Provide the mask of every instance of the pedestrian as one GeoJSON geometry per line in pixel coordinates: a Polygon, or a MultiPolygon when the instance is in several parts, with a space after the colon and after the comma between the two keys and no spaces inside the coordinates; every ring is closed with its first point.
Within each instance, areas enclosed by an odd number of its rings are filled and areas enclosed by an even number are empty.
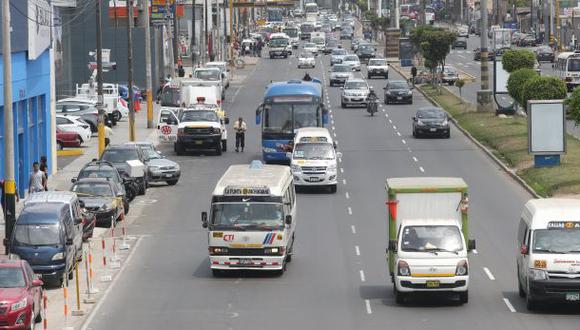
{"type": "Polygon", "coordinates": [[[110,138],[112,134],[113,136],[113,131],[110,126],[105,126],[104,130],[105,136],[105,147],[107,147],[110,143],[110,138]]]}
{"type": "MultiPolygon", "coordinates": [[[[1,195],[0,196],[0,204],[2,208],[2,213],[4,217],[5,220],[6,218],[6,213],[5,194],[5,188],[6,180],[2,179],[4,180],[0,180],[0,191],[1,195]]],[[[19,196],[18,191],[16,186],[15,189],[15,194],[16,202],[19,202],[19,196]]]]}
{"type": "Polygon", "coordinates": [[[34,162],[33,165],[33,171],[30,175],[29,182],[29,194],[38,192],[45,191],[46,187],[46,184],[44,172],[40,171],[38,162],[34,162]]]}
{"type": "Polygon", "coordinates": [[[415,79],[417,75],[417,68],[413,65],[411,69],[412,83],[414,87],[415,84],[415,79]]]}
{"type": "Polygon", "coordinates": [[[241,151],[244,152],[245,142],[245,133],[247,129],[247,126],[242,117],[239,117],[238,121],[235,122],[233,126],[236,133],[236,146],[235,151],[239,153],[239,149],[241,146],[241,151]]]}
{"type": "Polygon", "coordinates": [[[41,156],[40,161],[39,169],[44,173],[45,181],[45,191],[48,191],[48,169],[47,160],[46,156],[41,156]]]}
{"type": "Polygon", "coordinates": [[[181,77],[185,77],[185,71],[182,65],[178,65],[178,76],[181,77]]]}

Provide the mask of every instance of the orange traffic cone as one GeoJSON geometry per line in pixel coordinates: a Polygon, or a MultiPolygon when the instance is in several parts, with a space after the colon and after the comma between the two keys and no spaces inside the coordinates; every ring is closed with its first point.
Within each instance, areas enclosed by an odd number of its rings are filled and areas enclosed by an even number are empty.
{"type": "Polygon", "coordinates": [[[134,108],[136,112],[140,112],[141,108],[141,102],[137,100],[137,101],[134,102],[134,108]]]}

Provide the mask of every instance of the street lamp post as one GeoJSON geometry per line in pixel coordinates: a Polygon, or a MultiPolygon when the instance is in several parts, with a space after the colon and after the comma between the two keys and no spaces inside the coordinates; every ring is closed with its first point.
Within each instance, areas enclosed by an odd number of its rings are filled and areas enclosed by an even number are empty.
{"type": "Polygon", "coordinates": [[[480,26],[481,34],[480,42],[481,72],[481,89],[477,93],[477,111],[492,111],[492,92],[489,88],[489,76],[488,53],[488,18],[487,1],[481,1],[481,28],[480,26]]]}

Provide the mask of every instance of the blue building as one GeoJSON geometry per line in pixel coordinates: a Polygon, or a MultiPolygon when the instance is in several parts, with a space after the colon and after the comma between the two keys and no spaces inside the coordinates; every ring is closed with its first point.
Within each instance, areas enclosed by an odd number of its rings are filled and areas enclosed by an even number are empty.
{"type": "MultiPolygon", "coordinates": [[[[13,99],[14,151],[15,155],[14,163],[16,184],[21,197],[26,194],[29,174],[32,170],[32,163],[40,160],[41,156],[47,156],[49,169],[53,169],[57,164],[53,164],[52,121],[50,102],[51,90],[51,71],[53,67],[49,48],[51,41],[50,31],[52,23],[50,7],[46,0],[34,0],[34,4],[28,5],[28,0],[10,0],[11,10],[12,77],[13,99]],[[28,19],[35,16],[34,20],[28,19]]],[[[0,78],[0,178],[4,178],[4,149],[6,138],[4,131],[4,103],[3,82],[0,78]]],[[[4,73],[2,49],[0,47],[0,77],[4,73]]],[[[0,45],[2,39],[0,34],[0,45]]]]}

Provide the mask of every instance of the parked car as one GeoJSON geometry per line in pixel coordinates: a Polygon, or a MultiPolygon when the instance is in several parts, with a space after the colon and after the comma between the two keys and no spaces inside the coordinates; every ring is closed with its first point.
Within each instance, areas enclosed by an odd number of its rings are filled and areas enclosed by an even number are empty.
{"type": "Polygon", "coordinates": [[[549,62],[554,63],[555,59],[555,54],[552,48],[547,46],[543,46],[538,48],[535,50],[536,56],[538,62],[549,62]]]}
{"type": "Polygon", "coordinates": [[[99,161],[95,160],[86,164],[80,171],[77,176],[72,178],[71,181],[73,183],[80,179],[87,178],[105,178],[111,181],[117,186],[117,190],[122,192],[124,195],[124,210],[126,215],[129,211],[129,202],[132,201],[135,196],[129,195],[128,191],[125,188],[125,180],[111,162],[103,161],[99,161]]]}
{"type": "MultiPolygon", "coordinates": [[[[129,98],[129,94],[128,83],[119,83],[118,88],[120,97],[127,102],[129,98]]],[[[133,85],[133,100],[139,102],[143,101],[144,97],[142,91],[142,89],[135,85],[133,85]]]]}
{"type": "Polygon", "coordinates": [[[216,61],[212,62],[209,62],[205,64],[206,67],[211,68],[218,68],[221,70],[223,79],[224,80],[225,88],[229,88],[230,84],[230,72],[228,68],[227,67],[227,63],[225,62],[221,62],[216,61]]]}
{"type": "Polygon", "coordinates": [[[415,116],[413,118],[413,136],[416,137],[431,135],[438,135],[446,138],[450,138],[450,127],[448,115],[441,108],[433,107],[424,107],[418,109],[415,116]]]}
{"type": "Polygon", "coordinates": [[[87,242],[89,238],[93,238],[94,229],[96,225],[96,218],[95,214],[84,208],[81,209],[82,225],[82,238],[83,242],[87,242]]]}
{"type": "Polygon", "coordinates": [[[345,108],[352,105],[357,106],[367,106],[367,97],[370,91],[370,87],[365,80],[358,78],[360,79],[351,79],[347,80],[342,88],[341,101],[341,108],[345,108]]]}
{"type": "MultiPolygon", "coordinates": [[[[447,83],[449,86],[453,86],[458,79],[459,79],[459,75],[458,71],[454,67],[449,65],[445,65],[441,78],[443,83],[447,83]]],[[[437,73],[441,75],[441,68],[440,65],[437,69],[437,73]]]]}
{"type": "Polygon", "coordinates": [[[141,149],[145,155],[148,163],[149,173],[148,182],[167,182],[168,185],[176,185],[181,175],[181,172],[179,164],[171,160],[164,157],[155,147],[152,142],[141,141],[139,142],[128,142],[124,145],[134,145],[141,149]]]}
{"type": "Polygon", "coordinates": [[[10,259],[6,257],[0,259],[0,298],[2,302],[0,317],[1,329],[35,329],[34,324],[42,321],[43,282],[35,275],[33,270],[26,260],[10,259]]]}
{"type": "MultiPolygon", "coordinates": [[[[86,102],[78,98],[68,98],[57,101],[56,106],[56,113],[66,116],[70,115],[77,116],[81,118],[90,125],[91,132],[97,132],[98,124],[98,112],[96,107],[90,102],[86,102]]],[[[112,125],[109,119],[109,124],[112,125]]]]}
{"type": "Polygon", "coordinates": [[[384,88],[384,104],[397,103],[404,103],[413,104],[413,93],[410,86],[406,81],[402,80],[389,80],[384,88]]]}
{"type": "Polygon", "coordinates": [[[300,68],[315,68],[315,58],[314,54],[308,51],[302,51],[298,57],[298,62],[297,67],[300,68]]]}
{"type": "Polygon", "coordinates": [[[329,83],[331,87],[337,85],[343,85],[348,80],[353,78],[353,74],[352,69],[349,65],[345,64],[336,64],[331,68],[330,72],[329,83]]]}
{"type": "Polygon", "coordinates": [[[92,134],[89,123],[87,123],[81,118],[77,116],[66,116],[56,114],[56,123],[58,128],[65,132],[70,132],[77,133],[80,137],[82,143],[90,141],[92,134]]]}
{"type": "Polygon", "coordinates": [[[57,149],[62,151],[64,147],[80,147],[82,143],[82,139],[80,135],[74,132],[68,132],[64,131],[60,128],[57,125],[56,132],[56,137],[57,149]]]}
{"type": "Polygon", "coordinates": [[[110,227],[118,221],[123,219],[124,215],[123,202],[123,193],[117,190],[117,186],[112,182],[104,178],[88,178],[78,180],[71,186],[71,191],[77,194],[79,200],[83,202],[85,208],[96,216],[96,225],[102,227],[110,227]]]}
{"type": "Polygon", "coordinates": [[[452,46],[452,50],[453,49],[461,48],[465,50],[467,49],[467,38],[465,37],[459,37],[453,42],[452,46]]]}
{"type": "Polygon", "coordinates": [[[135,146],[115,145],[111,145],[105,149],[100,158],[101,161],[107,161],[113,164],[121,176],[126,175],[136,182],[139,187],[138,195],[144,195],[148,186],[148,171],[146,158],[141,149],[135,146]],[[134,160],[140,161],[144,165],[143,173],[140,173],[136,176],[131,176],[130,167],[127,161],[132,161],[134,160]]]}

